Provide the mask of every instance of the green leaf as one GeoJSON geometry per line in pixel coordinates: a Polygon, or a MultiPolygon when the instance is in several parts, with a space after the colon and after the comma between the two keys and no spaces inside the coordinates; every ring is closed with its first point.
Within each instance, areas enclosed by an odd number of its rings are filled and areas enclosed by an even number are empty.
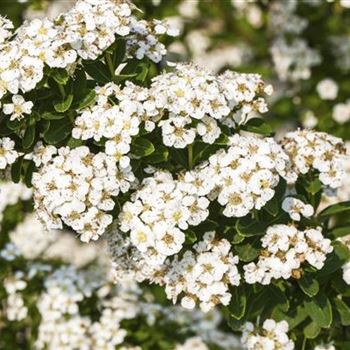
{"type": "Polygon", "coordinates": [[[57,68],[55,69],[50,71],[50,75],[58,84],[62,85],[66,85],[69,79],[69,75],[68,73],[65,69],[61,68],[57,68]]]}
{"type": "Polygon", "coordinates": [[[186,243],[187,244],[192,244],[194,243],[198,240],[196,235],[194,231],[189,229],[185,231],[186,243]]]}
{"type": "Polygon", "coordinates": [[[19,183],[21,177],[21,173],[23,161],[23,156],[17,159],[15,163],[12,164],[11,169],[11,177],[13,182],[15,183],[19,183]]]}
{"type": "Polygon", "coordinates": [[[316,322],[312,321],[305,327],[304,328],[304,334],[307,339],[315,339],[318,335],[320,333],[321,329],[316,322]]]}
{"type": "Polygon", "coordinates": [[[54,108],[57,112],[62,113],[67,111],[70,107],[72,103],[73,99],[74,96],[72,94],[68,94],[63,100],[57,101],[54,102],[54,108]]]}
{"type": "Polygon", "coordinates": [[[235,226],[236,231],[241,235],[245,237],[257,236],[258,235],[262,235],[267,232],[266,231],[268,224],[264,223],[257,222],[249,217],[245,217],[237,220],[235,226]]]}
{"type": "Polygon", "coordinates": [[[168,149],[164,146],[160,145],[153,153],[145,158],[145,161],[150,164],[156,164],[160,163],[165,162],[168,160],[169,153],[168,149]]]}
{"type": "Polygon", "coordinates": [[[332,322],[332,309],[331,304],[329,300],[324,293],[318,293],[316,296],[305,301],[304,300],[304,305],[306,310],[308,314],[311,318],[319,327],[324,328],[329,328],[332,322]]]}
{"type": "Polygon", "coordinates": [[[231,316],[236,319],[239,320],[244,316],[246,311],[247,299],[245,291],[244,285],[237,287],[233,287],[231,291],[232,297],[229,306],[228,305],[229,311],[231,316]]]}
{"type": "Polygon", "coordinates": [[[84,143],[84,141],[80,139],[76,139],[72,137],[67,141],[67,146],[72,149],[73,149],[77,147],[82,146],[84,143]]]}
{"type": "Polygon", "coordinates": [[[62,120],[54,120],[50,121],[50,125],[48,129],[44,134],[43,136],[45,141],[49,144],[53,144],[54,145],[62,141],[71,133],[72,127],[70,120],[66,118],[62,120]]]}
{"type": "Polygon", "coordinates": [[[245,237],[239,233],[235,233],[237,234],[234,234],[233,239],[232,238],[231,243],[235,245],[236,244],[238,244],[244,241],[245,237]]]}
{"type": "Polygon", "coordinates": [[[275,285],[272,284],[267,287],[269,293],[272,297],[273,304],[275,307],[279,307],[281,310],[285,312],[288,311],[288,310],[290,306],[289,302],[285,294],[280,288],[275,285]]]}
{"type": "Polygon", "coordinates": [[[24,182],[27,187],[31,187],[32,185],[32,178],[33,172],[34,172],[36,168],[35,167],[35,163],[32,161],[30,161],[26,169],[24,177],[24,182]]]}
{"type": "Polygon", "coordinates": [[[319,291],[319,285],[318,281],[314,278],[313,278],[311,274],[304,274],[298,281],[299,286],[305,294],[311,297],[316,296],[319,291]]]}
{"type": "Polygon", "coordinates": [[[322,218],[326,218],[336,214],[343,213],[350,210],[350,201],[347,201],[343,202],[332,205],[329,206],[320,212],[319,217],[322,218]]]}
{"type": "Polygon", "coordinates": [[[350,309],[348,305],[342,300],[338,298],[334,298],[334,300],[333,300],[337,311],[340,317],[341,323],[344,326],[349,326],[350,324],[350,309]]]}
{"type": "Polygon", "coordinates": [[[139,157],[144,157],[148,156],[154,152],[155,150],[154,145],[148,140],[144,138],[140,137],[134,139],[131,145],[131,152],[135,155],[139,157]]]}
{"type": "Polygon", "coordinates": [[[116,43],[116,47],[113,50],[113,59],[114,67],[118,68],[118,67],[124,60],[126,52],[126,40],[122,39],[118,39],[116,43]]]}
{"type": "Polygon", "coordinates": [[[263,208],[271,215],[276,217],[281,209],[281,205],[282,199],[286,191],[286,189],[287,185],[285,180],[281,179],[280,179],[279,183],[275,190],[275,194],[273,198],[269,201],[266,204],[263,208]]]}
{"type": "Polygon", "coordinates": [[[348,225],[346,226],[341,226],[333,228],[329,233],[331,235],[335,238],[343,237],[349,234],[350,234],[350,226],[348,225]]]}
{"type": "Polygon", "coordinates": [[[305,188],[307,192],[313,195],[314,195],[319,192],[322,188],[322,184],[318,178],[310,181],[306,181],[305,184],[305,188]]]}
{"type": "Polygon", "coordinates": [[[33,126],[29,126],[26,130],[22,140],[22,145],[24,149],[29,149],[33,144],[35,139],[36,131],[35,125],[31,125],[33,126]]]}
{"type": "Polygon", "coordinates": [[[86,89],[87,82],[86,77],[86,75],[83,69],[76,69],[76,71],[74,73],[74,78],[72,90],[73,91],[75,96],[81,96],[86,89]]]}
{"type": "Polygon", "coordinates": [[[252,261],[259,256],[260,252],[260,248],[257,239],[252,242],[250,242],[240,245],[235,245],[235,249],[240,259],[244,262],[250,262],[252,261]]]}
{"type": "Polygon", "coordinates": [[[79,103],[77,103],[76,109],[79,110],[83,109],[89,106],[95,102],[96,98],[96,94],[95,90],[89,90],[79,101],[79,103]]]}
{"type": "Polygon", "coordinates": [[[100,61],[93,61],[95,62],[91,63],[86,62],[84,65],[85,70],[89,75],[89,76],[95,80],[99,83],[105,83],[110,82],[112,78],[108,67],[100,61]]]}
{"type": "Polygon", "coordinates": [[[44,112],[41,116],[42,119],[49,120],[57,120],[62,119],[66,116],[63,114],[57,114],[49,112],[44,112]]]}
{"type": "Polygon", "coordinates": [[[25,119],[20,120],[16,119],[14,120],[7,120],[6,125],[8,128],[15,131],[21,129],[25,122],[25,119]]]}
{"type": "Polygon", "coordinates": [[[282,312],[284,311],[279,308],[275,308],[271,314],[272,318],[278,321],[286,320],[288,322],[290,330],[296,327],[305,320],[308,316],[308,315],[305,309],[302,305],[299,305],[295,307],[291,307],[288,312],[289,313],[282,312]]]}
{"type": "Polygon", "coordinates": [[[139,65],[139,70],[141,70],[136,77],[136,80],[142,82],[144,82],[146,80],[148,73],[149,69],[149,65],[145,63],[143,63],[139,65]]]}
{"type": "Polygon", "coordinates": [[[271,126],[264,119],[260,118],[253,118],[249,120],[243,126],[242,124],[242,129],[249,132],[260,134],[265,136],[269,136],[273,135],[273,130],[271,126]]]}

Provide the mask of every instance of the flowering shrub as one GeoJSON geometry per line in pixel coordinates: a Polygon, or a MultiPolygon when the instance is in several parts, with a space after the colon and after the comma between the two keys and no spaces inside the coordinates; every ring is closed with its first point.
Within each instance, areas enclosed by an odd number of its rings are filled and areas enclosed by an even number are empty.
{"type": "MultiPolygon", "coordinates": [[[[278,139],[264,115],[268,110],[267,97],[273,93],[272,86],[265,83],[261,75],[228,71],[214,74],[194,64],[169,64],[162,58],[168,53],[162,40],[169,41],[177,32],[165,21],[142,19],[136,7],[125,1],[105,0],[79,0],[71,10],[52,21],[36,19],[25,23],[14,32],[8,19],[2,19],[0,81],[2,105],[0,128],[0,165],[5,177],[18,184],[4,200],[2,211],[12,204],[23,215],[5,220],[3,245],[0,256],[4,268],[4,285],[1,290],[4,306],[1,316],[6,320],[5,335],[0,339],[5,346],[33,347],[37,349],[107,349],[140,347],[146,349],[192,348],[309,349],[334,341],[337,346],[349,347],[347,333],[350,322],[349,293],[349,201],[327,203],[342,185],[345,177],[346,148],[341,139],[321,131],[297,129],[278,139]],[[59,249],[52,247],[64,235],[59,229],[79,235],[76,239],[94,247],[94,240],[106,242],[110,256],[98,258],[102,251],[92,252],[93,258],[78,265],[71,259],[82,249],[80,245],[69,254],[62,247],[74,244],[68,241],[59,249]],[[205,316],[207,312],[217,320],[203,327],[205,316]],[[41,223],[26,214],[33,210],[41,223]],[[19,322],[22,328],[18,332],[11,322],[19,322]],[[27,228],[32,241],[22,234],[27,228]],[[179,334],[173,334],[174,326],[179,326],[179,334]],[[31,233],[31,224],[38,228],[31,233]],[[243,335],[240,343],[235,336],[243,335]]],[[[305,50],[305,43],[296,39],[290,47],[278,36],[272,51],[279,79],[290,81],[309,78],[310,67],[320,62],[317,54],[310,49],[303,65],[296,64],[297,57],[305,50]]],[[[338,92],[325,81],[317,89],[325,99],[332,99],[338,92]]],[[[296,19],[302,29],[306,22],[296,19]]],[[[298,34],[293,26],[287,32],[298,34]]]]}

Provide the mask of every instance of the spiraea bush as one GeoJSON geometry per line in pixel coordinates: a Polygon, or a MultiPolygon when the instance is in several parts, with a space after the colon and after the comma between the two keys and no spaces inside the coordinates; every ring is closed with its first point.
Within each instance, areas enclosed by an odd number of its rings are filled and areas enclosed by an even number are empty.
{"type": "Polygon", "coordinates": [[[4,283],[0,290],[2,300],[0,346],[9,349],[127,349],[316,349],[333,345],[343,350],[350,346],[349,267],[350,202],[326,202],[342,187],[346,172],[346,148],[341,138],[313,129],[296,129],[277,139],[273,128],[264,118],[273,89],[260,74],[225,71],[217,75],[192,63],[166,62],[166,46],[177,33],[166,21],[142,19],[142,13],[130,2],[111,0],[79,0],[70,11],[53,20],[30,20],[14,31],[11,22],[2,18],[0,73],[1,110],[0,133],[0,163],[5,183],[1,187],[3,220],[0,256],[4,283]],[[87,247],[93,247],[88,260],[74,259],[87,247]],[[104,242],[109,249],[102,249],[98,242],[104,242]]]}

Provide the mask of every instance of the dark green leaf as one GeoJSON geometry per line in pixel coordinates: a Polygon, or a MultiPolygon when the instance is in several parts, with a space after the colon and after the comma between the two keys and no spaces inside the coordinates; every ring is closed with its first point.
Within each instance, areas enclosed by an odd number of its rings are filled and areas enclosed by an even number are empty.
{"type": "Polygon", "coordinates": [[[154,152],[155,150],[154,145],[148,140],[144,138],[139,137],[135,139],[134,139],[131,146],[131,152],[135,155],[139,157],[144,157],[148,156],[154,152]]]}
{"type": "Polygon", "coordinates": [[[22,144],[22,145],[24,149],[28,149],[33,145],[35,138],[36,130],[35,125],[32,125],[27,128],[23,137],[22,144]]]}
{"type": "Polygon", "coordinates": [[[81,98],[77,104],[76,109],[79,110],[83,109],[89,106],[94,102],[96,98],[96,94],[95,90],[90,90],[83,96],[81,98]]]}
{"type": "Polygon", "coordinates": [[[110,82],[112,78],[108,67],[100,61],[95,61],[92,63],[85,63],[84,66],[85,70],[89,75],[91,77],[99,83],[105,83],[110,82]]]}
{"type": "Polygon", "coordinates": [[[57,120],[62,119],[66,116],[63,114],[59,114],[48,112],[44,112],[41,116],[42,119],[49,120],[57,120]]]}
{"type": "Polygon", "coordinates": [[[316,296],[305,301],[304,300],[304,305],[306,310],[308,314],[311,318],[319,327],[324,328],[329,328],[332,322],[332,309],[330,301],[324,293],[318,293],[316,296]]]}
{"type": "Polygon", "coordinates": [[[344,326],[349,326],[350,324],[350,309],[348,305],[342,300],[338,298],[334,298],[334,303],[336,307],[336,309],[340,317],[341,323],[344,326]]]}
{"type": "Polygon", "coordinates": [[[27,187],[31,187],[32,183],[31,184],[33,172],[35,171],[35,165],[33,161],[30,161],[27,167],[24,177],[24,182],[27,187]]]}
{"type": "Polygon", "coordinates": [[[257,240],[254,241],[240,245],[235,245],[235,250],[236,250],[239,257],[243,262],[250,262],[252,261],[259,256],[260,252],[260,248],[257,240]]]}
{"type": "Polygon", "coordinates": [[[73,99],[73,95],[72,94],[68,94],[63,100],[55,101],[54,104],[54,108],[57,112],[62,113],[67,111],[70,107],[72,103],[73,99]]]}
{"type": "Polygon", "coordinates": [[[320,212],[319,217],[322,218],[330,217],[330,216],[348,211],[350,211],[350,201],[347,201],[339,203],[329,206],[322,211],[320,212]]]}
{"type": "Polygon", "coordinates": [[[50,125],[48,129],[44,134],[44,140],[49,144],[56,144],[62,141],[71,133],[72,127],[70,120],[66,118],[62,120],[54,120],[50,121],[50,125]]]}
{"type": "Polygon", "coordinates": [[[285,294],[278,286],[272,284],[268,286],[269,295],[270,294],[271,294],[273,302],[273,305],[279,307],[282,311],[287,312],[290,306],[289,302],[285,294]]]}
{"type": "Polygon", "coordinates": [[[19,183],[21,177],[21,173],[23,161],[23,157],[19,157],[16,161],[16,162],[12,164],[11,169],[11,177],[13,182],[15,183],[19,183]]]}
{"type": "Polygon", "coordinates": [[[62,85],[66,85],[69,79],[69,75],[67,71],[65,69],[61,68],[57,68],[55,69],[50,71],[50,75],[58,84],[62,85]]]}
{"type": "Polygon", "coordinates": [[[248,122],[243,125],[242,124],[242,129],[250,132],[260,134],[265,136],[269,136],[273,135],[273,130],[271,126],[264,119],[258,118],[253,118],[249,120],[248,121],[248,122]]]}
{"type": "Polygon", "coordinates": [[[229,306],[228,306],[230,314],[234,319],[240,320],[245,314],[247,302],[247,297],[246,297],[244,285],[237,287],[233,287],[231,291],[232,297],[229,306]]]}
{"type": "Polygon", "coordinates": [[[237,220],[235,226],[236,231],[241,235],[245,237],[255,236],[260,235],[264,235],[262,234],[266,233],[267,224],[257,222],[249,217],[245,217],[237,220]]]}
{"type": "Polygon", "coordinates": [[[145,156],[145,161],[150,164],[156,164],[160,163],[165,162],[168,160],[169,153],[168,149],[164,146],[160,145],[162,146],[157,147],[154,152],[150,155],[146,157],[145,156]]]}
{"type": "Polygon", "coordinates": [[[336,227],[332,229],[329,233],[331,235],[335,238],[337,238],[345,236],[350,234],[350,226],[347,225],[347,226],[336,227]]]}
{"type": "Polygon", "coordinates": [[[310,274],[304,274],[298,281],[298,283],[303,292],[310,297],[316,296],[319,291],[319,284],[317,280],[310,274]]]}

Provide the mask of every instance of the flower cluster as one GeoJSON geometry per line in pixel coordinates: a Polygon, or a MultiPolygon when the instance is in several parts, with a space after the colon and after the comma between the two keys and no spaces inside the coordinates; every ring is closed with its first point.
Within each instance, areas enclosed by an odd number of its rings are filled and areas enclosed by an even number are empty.
{"type": "Polygon", "coordinates": [[[135,178],[130,168],[118,169],[114,159],[103,153],[94,154],[90,152],[88,147],[83,146],[73,149],[64,146],[58,150],[58,155],[52,158],[50,162],[42,167],[39,172],[33,174],[34,198],[37,215],[50,229],[62,228],[63,223],[71,227],[77,232],[81,234],[81,241],[96,240],[104,231],[107,226],[112,222],[112,216],[106,213],[114,208],[114,202],[111,197],[127,191],[135,178]]]}
{"type": "Polygon", "coordinates": [[[265,100],[260,95],[272,93],[272,86],[266,86],[259,75],[253,74],[241,74],[228,71],[217,77],[204,70],[192,65],[177,64],[174,72],[159,75],[153,79],[149,94],[152,99],[148,104],[148,113],[156,119],[162,119],[159,124],[162,129],[163,143],[167,146],[178,148],[184,148],[188,145],[193,143],[197,135],[206,143],[212,144],[221,135],[220,123],[231,126],[238,122],[245,121],[249,113],[253,111],[263,113],[267,111],[265,100]],[[154,110],[150,110],[152,105],[154,110]]]}
{"type": "Polygon", "coordinates": [[[228,305],[231,299],[231,294],[229,291],[229,286],[237,286],[240,282],[240,275],[236,266],[239,259],[230,252],[231,247],[229,242],[225,239],[216,239],[214,231],[204,233],[203,240],[194,245],[194,251],[186,251],[181,258],[176,257],[172,262],[164,278],[166,296],[175,302],[180,294],[181,298],[181,305],[186,308],[193,309],[198,301],[201,309],[207,312],[219,304],[228,305]]]}
{"type": "Polygon", "coordinates": [[[209,158],[209,169],[208,173],[216,187],[215,191],[219,203],[225,208],[223,214],[228,217],[242,217],[246,215],[254,208],[260,210],[275,194],[274,188],[278,185],[280,176],[284,177],[291,183],[295,181],[295,176],[289,172],[289,161],[287,156],[279,145],[271,138],[260,139],[256,137],[235,135],[229,141],[230,146],[227,151],[221,150],[209,158]]]}
{"type": "Polygon", "coordinates": [[[266,319],[261,327],[256,327],[251,323],[249,322],[244,325],[243,332],[241,340],[243,344],[248,350],[262,349],[279,350],[277,349],[289,350],[293,350],[295,345],[293,341],[288,337],[288,331],[289,327],[286,321],[277,322],[272,319],[266,319]]]}
{"type": "Polygon", "coordinates": [[[25,305],[21,292],[27,287],[27,283],[24,279],[24,275],[22,271],[18,271],[13,275],[5,278],[4,283],[4,287],[7,294],[6,305],[6,316],[9,321],[21,321],[26,317],[28,313],[28,309],[25,305]]]}
{"type": "Polygon", "coordinates": [[[320,271],[324,265],[327,254],[333,251],[330,240],[323,237],[322,232],[320,227],[314,228],[308,228],[303,231],[299,230],[295,227],[282,224],[278,224],[269,227],[266,233],[261,240],[263,249],[261,252],[257,263],[252,262],[244,266],[245,275],[245,279],[249,284],[260,283],[266,285],[271,283],[272,279],[288,279],[291,277],[299,279],[303,272],[302,265],[305,261],[320,271]]]}
{"type": "Polygon", "coordinates": [[[110,83],[102,87],[96,87],[95,89],[97,96],[96,103],[88,108],[82,111],[81,115],[76,118],[75,123],[75,127],[72,131],[73,138],[87,140],[92,138],[96,141],[99,141],[103,138],[107,140],[105,144],[105,153],[112,157],[119,163],[120,167],[125,168],[129,167],[130,159],[127,155],[129,153],[132,137],[139,134],[139,126],[141,122],[141,118],[146,112],[142,102],[148,96],[147,89],[139,87],[131,83],[127,83],[124,89],[114,83],[110,83]]]}
{"type": "Polygon", "coordinates": [[[345,148],[342,140],[323,132],[318,132],[310,130],[297,130],[299,131],[288,132],[282,142],[284,149],[291,159],[292,165],[292,169],[297,175],[304,174],[314,170],[318,172],[319,179],[324,186],[334,189],[340,187],[344,176],[344,168],[343,163],[345,159],[345,148]]]}
{"type": "Polygon", "coordinates": [[[289,80],[293,81],[303,79],[308,79],[311,74],[311,68],[320,63],[320,57],[314,49],[309,48],[306,42],[302,39],[297,38],[292,41],[292,43],[288,43],[284,38],[278,38],[273,44],[271,48],[271,52],[276,71],[280,80],[284,81],[289,80]]]}
{"type": "Polygon", "coordinates": [[[12,35],[12,31],[14,28],[13,23],[8,19],[2,16],[0,16],[0,44],[1,44],[12,35]]]}
{"type": "Polygon", "coordinates": [[[276,1],[272,2],[268,13],[269,23],[269,30],[273,35],[274,39],[270,48],[273,62],[279,80],[284,81],[291,81],[295,82],[299,80],[310,78],[312,67],[321,63],[321,57],[317,50],[309,47],[308,43],[305,39],[300,37],[301,34],[308,25],[308,20],[302,17],[297,14],[297,2],[290,2],[286,3],[276,1]]]}
{"type": "MultiPolygon", "coordinates": [[[[41,81],[44,75],[44,65],[54,68],[64,68],[71,67],[81,60],[95,60],[111,45],[115,42],[115,36],[130,36],[128,49],[131,53],[137,47],[136,57],[142,59],[144,55],[158,63],[166,52],[165,48],[158,40],[158,36],[166,33],[177,34],[160,21],[150,23],[139,21],[132,15],[132,6],[125,1],[97,0],[79,0],[69,12],[61,15],[53,21],[36,19],[30,21],[19,28],[13,40],[2,43],[0,50],[2,58],[0,70],[0,97],[4,96],[7,91],[16,95],[19,91],[26,92],[34,89],[37,83],[41,81]]],[[[2,32],[0,37],[3,42],[8,35],[7,29],[12,25],[6,20],[2,19],[2,32]]]]}
{"type": "Polygon", "coordinates": [[[207,193],[205,186],[206,181],[204,177],[196,176],[196,172],[188,172],[183,179],[178,180],[174,180],[171,174],[167,172],[158,172],[151,177],[144,179],[142,186],[139,190],[132,195],[132,201],[125,203],[119,217],[120,223],[120,229],[124,232],[130,231],[130,238],[132,243],[143,255],[148,261],[158,265],[162,264],[168,256],[172,256],[180,251],[185,240],[185,235],[183,231],[187,229],[190,225],[197,225],[205,220],[209,213],[207,208],[209,204],[209,200],[203,196],[207,193]]]}

